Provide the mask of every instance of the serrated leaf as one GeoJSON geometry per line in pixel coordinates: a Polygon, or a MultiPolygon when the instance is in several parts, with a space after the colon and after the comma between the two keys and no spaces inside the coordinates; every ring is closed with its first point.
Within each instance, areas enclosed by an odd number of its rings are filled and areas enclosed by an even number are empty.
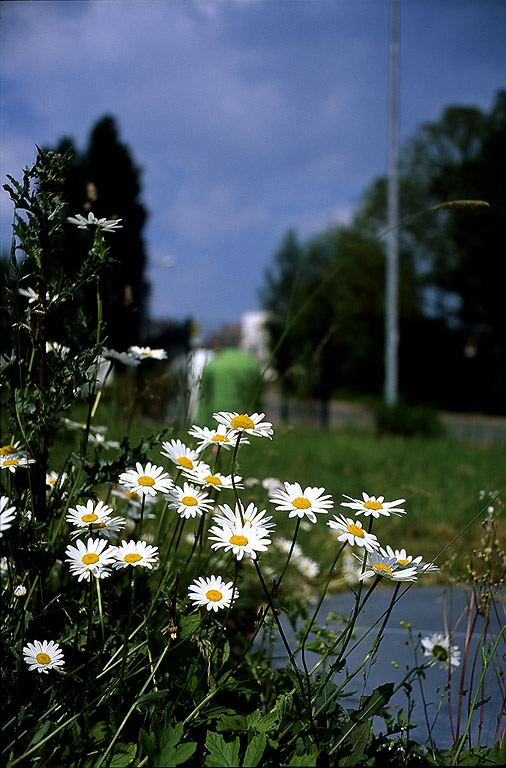
{"type": "Polygon", "coordinates": [[[218,731],[234,731],[245,732],[251,727],[256,729],[256,726],[261,717],[260,711],[256,711],[248,715],[222,715],[219,720],[216,727],[218,731]]]}
{"type": "Polygon", "coordinates": [[[317,754],[303,754],[301,755],[294,755],[288,763],[284,763],[283,765],[288,767],[303,766],[316,766],[317,754]]]}
{"type": "Polygon", "coordinates": [[[211,768],[236,768],[239,764],[239,740],[238,736],[233,742],[226,742],[224,738],[219,734],[211,732],[207,734],[205,745],[209,752],[205,760],[205,765],[211,768]]]}
{"type": "Polygon", "coordinates": [[[260,762],[266,746],[266,737],[264,733],[257,733],[251,740],[246,749],[243,762],[244,768],[255,768],[260,762]]]}
{"type": "Polygon", "coordinates": [[[196,742],[188,742],[173,746],[167,746],[153,762],[152,764],[154,768],[167,768],[181,764],[187,761],[192,756],[195,751],[197,744],[196,742]]]}
{"type": "Polygon", "coordinates": [[[259,733],[268,733],[273,730],[277,728],[278,724],[278,718],[276,713],[269,713],[264,716],[256,723],[255,728],[259,733]]]}

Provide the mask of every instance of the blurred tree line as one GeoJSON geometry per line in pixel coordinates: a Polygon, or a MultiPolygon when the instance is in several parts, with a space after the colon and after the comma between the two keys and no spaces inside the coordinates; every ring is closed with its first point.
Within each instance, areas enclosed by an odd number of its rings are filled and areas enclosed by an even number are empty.
{"type": "MultiPolygon", "coordinates": [[[[96,218],[122,219],[122,227],[109,237],[108,244],[114,263],[101,277],[100,288],[107,333],[107,346],[121,351],[133,344],[139,344],[145,337],[148,307],[149,287],[145,274],[147,260],[143,236],[147,213],[141,199],[141,170],[135,163],[129,149],[120,139],[116,122],[112,116],[106,115],[93,126],[85,150],[80,152],[69,137],[63,137],[53,151],[70,156],[66,185],[62,195],[66,202],[69,217],[80,214],[86,217],[91,211],[96,218]]],[[[63,249],[69,254],[67,269],[77,271],[89,248],[91,234],[70,226],[66,229],[63,249]]],[[[83,287],[81,298],[85,313],[96,305],[95,297],[87,294],[94,288],[83,287]]]]}
{"type": "MultiPolygon", "coordinates": [[[[506,414],[506,322],[503,305],[506,276],[504,245],[506,222],[506,91],[499,91],[489,112],[466,106],[448,106],[438,122],[422,124],[401,150],[400,172],[399,311],[399,392],[407,402],[444,409],[506,414]],[[426,210],[447,200],[486,200],[491,207],[449,210],[426,210]]],[[[286,233],[268,270],[260,293],[263,306],[269,313],[268,327],[280,386],[286,398],[293,396],[318,398],[325,406],[333,396],[382,397],[384,379],[385,244],[381,236],[387,228],[387,177],[379,177],[368,186],[350,223],[331,227],[301,243],[295,230],[286,233]]]]}
{"type": "MultiPolygon", "coordinates": [[[[65,204],[65,214],[73,217],[80,214],[86,218],[90,212],[97,218],[122,219],[121,227],[108,236],[107,244],[114,263],[100,274],[100,293],[102,305],[102,319],[105,323],[108,347],[122,351],[133,345],[147,345],[164,348],[171,357],[188,350],[191,320],[152,323],[149,317],[149,299],[150,287],[146,276],[147,258],[144,236],[144,229],[148,215],[142,200],[142,170],[136,163],[129,148],[121,139],[119,129],[113,116],[105,115],[92,126],[85,149],[81,152],[70,137],[62,137],[55,147],[45,147],[43,151],[55,151],[66,158],[66,177],[61,196],[65,204]]],[[[92,233],[69,224],[59,244],[59,254],[52,254],[60,269],[70,276],[78,274],[90,246],[92,233]]],[[[79,298],[79,316],[63,319],[61,325],[70,323],[77,327],[84,324],[84,318],[97,315],[95,288],[88,284],[81,287],[79,298]]],[[[8,254],[2,254],[2,272],[9,272],[9,260],[8,254]]],[[[2,304],[8,279],[4,279],[0,291],[2,304]]],[[[52,329],[54,340],[58,341],[58,325],[52,329]]],[[[23,255],[16,253],[17,260],[23,255]]]]}

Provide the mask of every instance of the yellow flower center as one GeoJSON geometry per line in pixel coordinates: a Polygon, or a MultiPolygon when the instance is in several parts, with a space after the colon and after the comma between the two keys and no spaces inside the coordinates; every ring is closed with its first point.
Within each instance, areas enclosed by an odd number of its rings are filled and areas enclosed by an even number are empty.
{"type": "Polygon", "coordinates": [[[16,452],[16,450],[15,446],[11,445],[4,445],[0,450],[0,455],[4,456],[5,455],[11,454],[16,452]]]}
{"type": "Polygon", "coordinates": [[[56,483],[56,479],[50,479],[49,478],[48,483],[50,486],[54,486],[56,483]]]}
{"type": "Polygon", "coordinates": [[[241,546],[247,546],[248,544],[248,540],[245,536],[239,535],[232,535],[232,536],[229,540],[230,543],[234,545],[241,546]]]}
{"type": "Polygon", "coordinates": [[[178,463],[184,468],[189,469],[193,469],[193,463],[188,457],[182,456],[178,458],[177,459],[177,463],[178,463]]]}
{"type": "Polygon", "coordinates": [[[255,426],[253,421],[248,415],[242,414],[235,417],[231,420],[231,426],[235,429],[254,429],[255,426]]]}
{"type": "Polygon", "coordinates": [[[83,556],[82,561],[83,563],[87,565],[94,564],[99,561],[99,556],[95,553],[91,552],[83,556]]]}
{"type": "Polygon", "coordinates": [[[138,478],[138,484],[142,486],[152,486],[155,484],[155,480],[152,478],[148,476],[145,475],[138,478]]]}
{"type": "Polygon", "coordinates": [[[140,500],[140,496],[137,492],[133,491],[126,491],[125,494],[126,497],[132,500],[136,501],[140,500]]]}
{"type": "Polygon", "coordinates": [[[398,559],[397,562],[402,565],[405,566],[409,564],[409,559],[398,559]]]}
{"type": "Polygon", "coordinates": [[[204,482],[206,482],[216,486],[218,486],[222,484],[220,478],[216,476],[212,475],[211,475],[204,477],[204,482]]]}
{"type": "Polygon", "coordinates": [[[97,523],[93,523],[91,527],[92,527],[93,530],[97,529],[101,529],[105,527],[106,525],[106,523],[102,521],[102,522],[97,523]]]}
{"type": "Polygon", "coordinates": [[[206,592],[206,598],[211,601],[213,602],[217,602],[222,599],[223,595],[222,594],[219,590],[212,589],[206,592]]]}
{"type": "Polygon", "coordinates": [[[215,434],[211,439],[211,441],[220,442],[220,441],[225,442],[230,442],[228,438],[225,436],[221,434],[215,434]]]}
{"type": "Polygon", "coordinates": [[[130,553],[124,556],[125,563],[126,562],[132,563],[140,561],[141,560],[141,556],[137,553],[130,553]]]}
{"type": "Polygon", "coordinates": [[[392,571],[389,566],[383,563],[378,563],[373,566],[373,570],[379,574],[381,576],[383,572],[391,575],[392,571]]]}
{"type": "Polygon", "coordinates": [[[86,523],[91,523],[95,522],[98,518],[98,516],[94,513],[88,513],[84,515],[83,514],[82,521],[86,523]]]}
{"type": "Polygon", "coordinates": [[[376,510],[383,509],[383,507],[381,503],[377,501],[373,501],[369,500],[370,501],[365,502],[363,506],[366,509],[376,510]]]}
{"type": "Polygon", "coordinates": [[[356,537],[360,538],[364,538],[365,534],[363,529],[360,527],[354,524],[349,524],[347,527],[348,532],[355,536],[356,537]]]}
{"type": "Polygon", "coordinates": [[[181,500],[182,504],[186,506],[195,506],[198,504],[198,500],[193,497],[189,496],[184,496],[181,500]]]}
{"type": "Polygon", "coordinates": [[[306,509],[310,507],[311,507],[311,503],[307,498],[303,497],[297,497],[292,501],[292,505],[297,508],[300,509],[306,509]]]}
{"type": "Polygon", "coordinates": [[[11,466],[19,464],[19,461],[16,459],[8,459],[3,462],[3,466],[11,466]]]}
{"type": "Polygon", "coordinates": [[[46,665],[50,663],[51,659],[49,655],[41,652],[36,655],[36,659],[38,663],[42,665],[46,665]]]}

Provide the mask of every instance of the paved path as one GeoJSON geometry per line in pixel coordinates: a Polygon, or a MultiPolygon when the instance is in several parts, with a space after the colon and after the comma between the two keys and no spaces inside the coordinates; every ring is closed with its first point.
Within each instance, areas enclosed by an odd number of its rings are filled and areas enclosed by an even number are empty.
{"type": "MultiPolygon", "coordinates": [[[[360,672],[346,690],[356,692],[344,701],[347,707],[358,707],[360,695],[370,693],[381,684],[389,682],[399,683],[408,668],[415,666],[413,648],[406,628],[400,622],[410,622],[414,640],[436,632],[444,634],[445,616],[452,633],[452,644],[457,645],[462,653],[465,645],[469,589],[455,586],[450,594],[444,587],[422,587],[413,585],[393,608],[375,663],[365,668],[366,675],[360,672]]],[[[485,706],[481,740],[483,745],[491,745],[494,739],[497,715],[505,705],[506,684],[503,677],[501,692],[493,668],[489,667],[485,680],[484,697],[492,697],[485,706]]],[[[461,736],[468,717],[468,705],[474,693],[481,670],[478,639],[483,625],[483,619],[479,617],[470,647],[464,676],[460,732],[461,736]],[[478,652],[474,681],[469,680],[477,648],[478,652]]],[[[423,686],[429,723],[433,721],[448,679],[448,671],[436,665],[426,671],[423,686]]],[[[391,600],[392,590],[386,586],[376,590],[357,620],[357,636],[361,637],[387,609],[391,600]]],[[[453,742],[447,698],[445,698],[435,722],[432,733],[436,748],[448,748],[453,742]]],[[[420,743],[426,743],[428,736],[419,684],[414,682],[411,693],[413,704],[411,721],[420,725],[410,732],[410,737],[420,743]]],[[[330,612],[348,617],[356,603],[351,591],[325,600],[319,615],[319,621],[323,624],[330,612]]],[[[353,652],[347,655],[347,668],[352,671],[362,662],[375,636],[373,630],[353,652]]],[[[452,717],[454,730],[457,727],[457,709],[463,664],[451,676],[452,717]]],[[[395,718],[400,708],[407,714],[408,702],[405,691],[400,691],[390,700],[389,709],[395,718]]],[[[287,657],[283,645],[278,637],[274,650],[274,663],[278,666],[285,665],[287,657]]],[[[491,626],[495,639],[506,620],[504,610],[501,606],[500,625],[494,617],[491,626]]],[[[479,712],[473,718],[471,732],[475,744],[478,731],[479,712]]],[[[505,631],[498,656],[504,668],[506,644],[505,631]]],[[[315,653],[308,652],[305,657],[309,668],[321,657],[315,653]]],[[[293,649],[295,643],[292,629],[284,622],[289,642],[293,649]]],[[[385,730],[383,719],[376,716],[374,726],[376,731],[385,730]]],[[[344,625],[336,620],[333,624],[337,630],[344,625]]],[[[338,682],[342,677],[342,673],[332,678],[338,682]]],[[[424,658],[418,650],[418,664],[424,658]]],[[[302,667],[300,655],[296,663],[302,667]]],[[[506,723],[503,714],[502,727],[506,723]]]]}
{"type": "MultiPolygon", "coordinates": [[[[446,412],[439,413],[449,435],[479,443],[506,443],[506,416],[491,416],[480,414],[466,414],[446,412]]],[[[360,404],[342,401],[332,401],[329,405],[329,428],[337,428],[351,424],[359,427],[372,428],[374,424],[374,417],[371,407],[360,404]]],[[[294,426],[303,426],[315,428],[321,426],[321,407],[318,401],[310,400],[294,400],[290,404],[287,422],[294,426]]],[[[283,423],[281,402],[279,396],[274,390],[269,390],[266,395],[264,401],[264,409],[266,413],[266,417],[276,425],[283,423]]]]}

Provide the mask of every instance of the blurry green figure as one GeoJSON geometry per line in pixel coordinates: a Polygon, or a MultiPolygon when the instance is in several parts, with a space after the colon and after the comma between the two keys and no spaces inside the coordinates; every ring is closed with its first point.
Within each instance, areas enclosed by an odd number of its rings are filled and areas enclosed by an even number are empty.
{"type": "Polygon", "coordinates": [[[260,409],[262,389],[262,373],[258,362],[249,354],[239,348],[227,348],[219,351],[206,364],[203,370],[200,389],[200,397],[197,423],[201,426],[216,427],[217,423],[212,416],[214,412],[225,411],[243,413],[252,413],[260,409]]]}

